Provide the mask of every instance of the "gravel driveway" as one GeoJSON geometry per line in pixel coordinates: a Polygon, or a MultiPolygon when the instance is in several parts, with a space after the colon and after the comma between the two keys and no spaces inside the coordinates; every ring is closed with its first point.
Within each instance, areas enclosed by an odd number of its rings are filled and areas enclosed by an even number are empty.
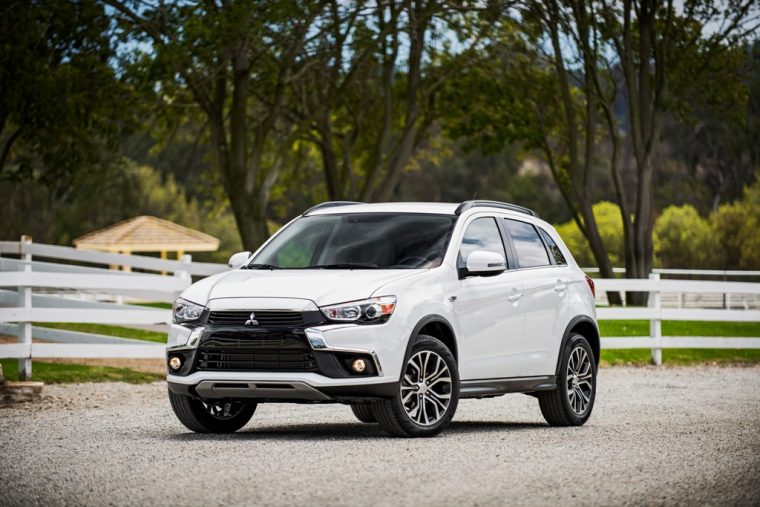
{"type": "Polygon", "coordinates": [[[162,382],[152,385],[98,384],[45,387],[45,399],[37,404],[0,409],[0,505],[318,505],[383,505],[394,506],[682,504],[760,505],[760,368],[701,367],[697,368],[609,368],[601,371],[596,409],[586,427],[565,429],[546,427],[534,398],[518,394],[489,400],[461,402],[453,424],[445,434],[429,440],[388,439],[377,426],[356,423],[348,407],[340,405],[263,405],[242,433],[224,436],[194,435],[182,428],[171,412],[162,382]]]}

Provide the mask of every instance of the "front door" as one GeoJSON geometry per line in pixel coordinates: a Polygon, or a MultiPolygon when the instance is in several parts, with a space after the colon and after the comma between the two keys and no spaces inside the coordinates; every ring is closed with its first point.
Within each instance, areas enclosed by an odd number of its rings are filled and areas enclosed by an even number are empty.
{"type": "MultiPolygon", "coordinates": [[[[503,273],[493,276],[473,276],[460,279],[454,305],[460,339],[460,375],[462,380],[510,378],[518,376],[520,371],[521,344],[524,330],[524,318],[521,306],[522,284],[519,272],[507,270],[503,273]]],[[[503,241],[495,217],[477,217],[466,226],[459,251],[458,268],[466,265],[467,256],[474,251],[481,250],[497,253],[506,258],[503,241]]]]}

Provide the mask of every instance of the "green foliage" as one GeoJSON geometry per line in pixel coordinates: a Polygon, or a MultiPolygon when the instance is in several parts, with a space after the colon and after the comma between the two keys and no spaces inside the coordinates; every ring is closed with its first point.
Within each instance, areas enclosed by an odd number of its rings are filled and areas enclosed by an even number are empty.
{"type": "Polygon", "coordinates": [[[760,268],[760,172],[757,172],[755,183],[745,188],[743,197],[731,204],[721,206],[710,218],[711,224],[718,243],[718,249],[721,265],[729,269],[739,269],[756,270],[760,268]]]}
{"type": "Polygon", "coordinates": [[[0,212],[7,220],[2,239],[17,240],[21,234],[31,234],[36,242],[70,245],[76,237],[119,221],[141,215],[154,215],[207,233],[220,239],[220,249],[216,252],[192,254],[194,259],[212,262],[226,262],[232,253],[242,250],[241,243],[232,214],[223,197],[201,203],[197,198],[188,198],[183,187],[176,183],[172,175],[162,176],[151,167],[138,165],[123,159],[119,164],[111,165],[103,171],[78,175],[76,185],[61,192],[30,182],[0,182],[0,193],[8,197],[0,202],[0,212]]]}
{"type": "Polygon", "coordinates": [[[102,4],[93,0],[70,1],[42,0],[33,2],[13,0],[3,6],[0,18],[0,179],[19,181],[30,179],[54,186],[75,173],[89,170],[109,162],[118,134],[133,125],[133,116],[138,107],[132,101],[131,89],[118,79],[112,64],[116,56],[110,35],[111,21],[102,4]]]}
{"type": "MultiPolygon", "coordinates": [[[[613,203],[605,201],[596,204],[592,207],[601,237],[608,250],[610,260],[613,266],[620,266],[624,261],[624,244],[622,220],[619,207],[613,203]]],[[[586,267],[596,265],[586,239],[580,231],[575,221],[571,220],[556,226],[558,232],[567,245],[579,265],[586,267]]]]}
{"type": "Polygon", "coordinates": [[[736,269],[755,270],[760,268],[760,183],[757,179],[752,185],[745,188],[743,197],[733,203],[722,205],[707,218],[701,217],[692,205],[668,206],[656,221],[654,231],[655,252],[660,266],[669,268],[736,269]]]}
{"type": "Polygon", "coordinates": [[[705,269],[716,266],[715,254],[718,245],[708,220],[700,216],[696,209],[689,204],[681,206],[668,206],[657,219],[654,228],[654,252],[659,264],[665,267],[677,267],[697,269],[705,269]]]}

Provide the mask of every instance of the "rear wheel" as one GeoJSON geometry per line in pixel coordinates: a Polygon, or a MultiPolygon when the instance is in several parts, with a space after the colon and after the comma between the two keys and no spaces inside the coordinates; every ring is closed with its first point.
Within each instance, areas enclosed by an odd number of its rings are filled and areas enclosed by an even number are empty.
{"type": "Polygon", "coordinates": [[[413,345],[410,357],[405,366],[400,384],[399,392],[392,399],[375,402],[372,406],[375,418],[386,431],[395,436],[406,437],[427,437],[436,435],[449,425],[457,408],[459,393],[459,377],[456,362],[451,352],[440,340],[428,335],[419,335],[413,345]]]}
{"type": "Polygon", "coordinates": [[[237,431],[248,423],[252,417],[258,404],[255,403],[237,400],[230,400],[215,402],[207,402],[194,398],[174,393],[170,389],[169,394],[170,402],[175,414],[182,424],[192,431],[200,433],[228,433],[237,431]]]}
{"type": "Polygon", "coordinates": [[[374,415],[371,404],[367,403],[351,403],[351,410],[358,420],[364,423],[376,423],[377,421],[374,415]]]}
{"type": "Polygon", "coordinates": [[[540,408],[545,419],[551,426],[578,426],[583,424],[587,421],[591,414],[595,400],[597,368],[593,353],[589,344],[585,337],[579,334],[572,334],[562,352],[559,375],[557,379],[558,385],[554,391],[539,392],[538,396],[540,408]]]}

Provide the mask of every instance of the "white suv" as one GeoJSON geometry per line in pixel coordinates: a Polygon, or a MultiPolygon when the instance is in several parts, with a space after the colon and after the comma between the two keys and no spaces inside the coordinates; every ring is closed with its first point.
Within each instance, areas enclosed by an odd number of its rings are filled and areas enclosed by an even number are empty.
{"type": "Polygon", "coordinates": [[[259,402],[336,402],[349,404],[359,421],[379,424],[394,436],[433,436],[450,424],[460,398],[486,398],[517,392],[536,396],[547,423],[556,426],[582,425],[589,417],[594,403],[600,344],[595,312],[593,283],[579,268],[552,226],[524,207],[492,201],[468,201],[460,204],[327,202],[310,209],[281,229],[254,253],[242,252],[229,259],[233,270],[201,280],[187,289],[174,305],[167,352],[169,400],[181,423],[196,432],[233,432],[248,423],[259,402]]]}

